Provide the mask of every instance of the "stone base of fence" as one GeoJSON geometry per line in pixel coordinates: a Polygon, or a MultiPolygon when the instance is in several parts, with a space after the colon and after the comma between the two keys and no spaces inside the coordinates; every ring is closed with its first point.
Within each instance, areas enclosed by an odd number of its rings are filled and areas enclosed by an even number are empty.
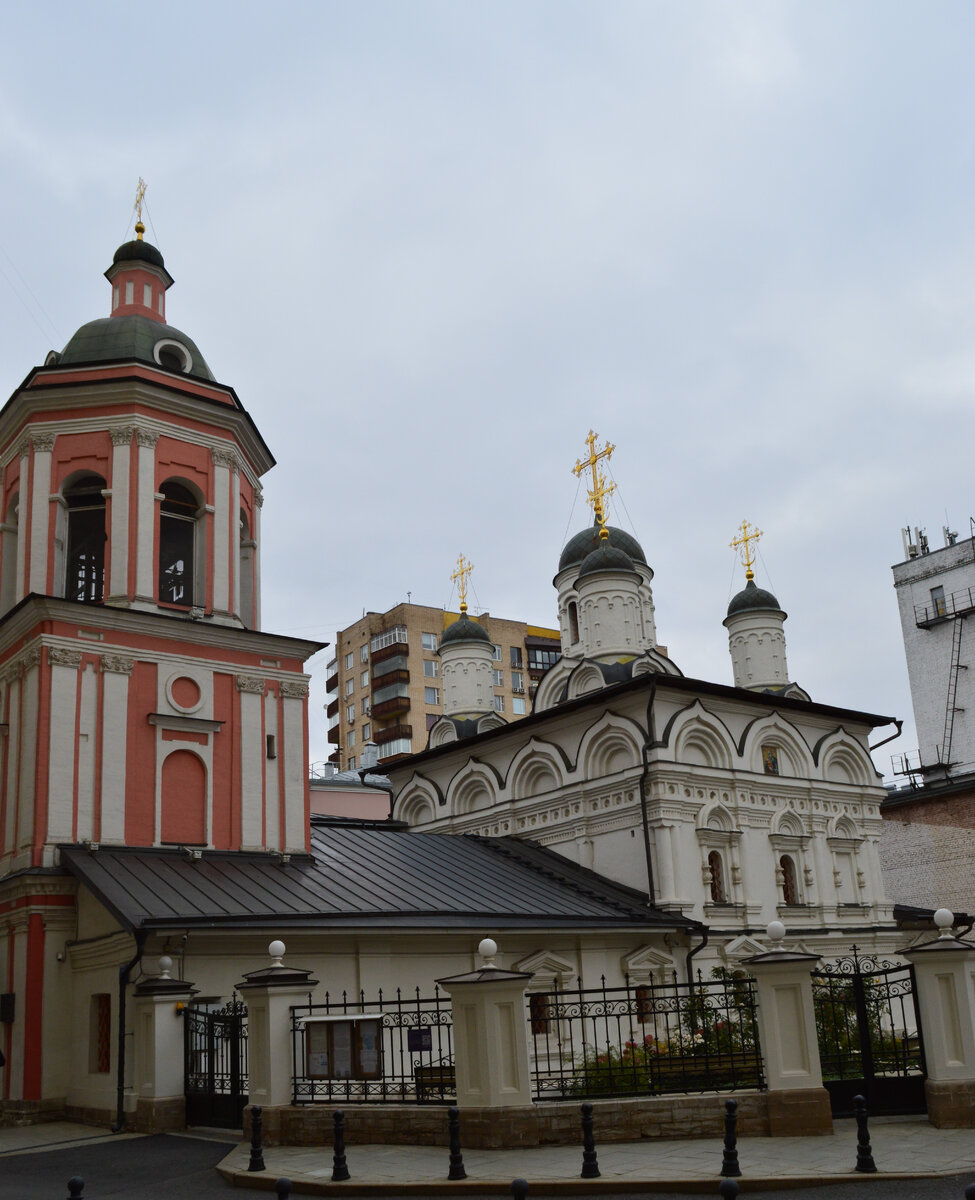
{"type": "Polygon", "coordinates": [[[963,1080],[959,1081],[926,1079],[925,1086],[928,1120],[937,1128],[975,1128],[975,1080],[963,1080]]]}
{"type": "Polygon", "coordinates": [[[65,1108],[63,1100],[33,1101],[11,1100],[0,1100],[0,1127],[6,1126],[39,1124],[45,1122],[65,1120],[65,1108]]]}
{"type": "Polygon", "coordinates": [[[129,1130],[148,1133],[159,1133],[186,1129],[186,1102],[183,1096],[163,1099],[138,1098],[135,1112],[127,1117],[126,1126],[129,1130]]]}
{"type": "Polygon", "coordinates": [[[833,1127],[829,1092],[824,1088],[808,1088],[792,1090],[771,1091],[766,1095],[770,1136],[801,1136],[832,1135],[833,1127]]]}
{"type": "MultiPolygon", "coordinates": [[[[439,1105],[332,1105],[263,1107],[264,1145],[330,1145],[333,1112],[341,1107],[345,1114],[345,1138],[349,1147],[359,1144],[406,1144],[448,1146],[447,1110],[439,1105]]],[[[656,1138],[723,1137],[726,1093],[720,1094],[593,1100],[596,1144],[656,1138]]],[[[574,1145],[580,1141],[579,1101],[537,1104],[510,1108],[461,1108],[461,1145],[465,1149],[574,1145]]],[[[774,1093],[738,1092],[738,1135],[773,1136],[832,1133],[828,1094],[822,1089],[826,1107],[819,1098],[819,1089],[774,1093]]],[[[245,1138],[250,1136],[250,1108],[244,1114],[245,1138]]]]}

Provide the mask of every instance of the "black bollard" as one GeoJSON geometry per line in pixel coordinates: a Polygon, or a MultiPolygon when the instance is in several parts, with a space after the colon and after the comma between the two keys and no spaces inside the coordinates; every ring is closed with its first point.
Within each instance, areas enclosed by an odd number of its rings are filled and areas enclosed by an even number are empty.
{"type": "Polygon", "coordinates": [[[600,1176],[593,1134],[593,1107],[591,1103],[586,1102],[581,1105],[582,1116],[583,1144],[583,1160],[581,1178],[595,1178],[600,1176]]]}
{"type": "Polygon", "coordinates": [[[467,1178],[460,1146],[459,1119],[459,1110],[455,1105],[448,1109],[449,1154],[449,1165],[448,1180],[462,1180],[467,1178]]]}
{"type": "Polygon", "coordinates": [[[723,1156],[720,1173],[723,1178],[739,1177],[741,1173],[737,1150],[737,1101],[729,1098],[725,1103],[726,1114],[724,1119],[725,1131],[723,1156]]]}
{"type": "Polygon", "coordinates": [[[724,1178],[719,1185],[718,1191],[723,1200],[735,1200],[739,1193],[739,1189],[738,1185],[733,1178],[724,1178]]]}
{"type": "Polygon", "coordinates": [[[292,1185],[292,1181],[286,1177],[281,1177],[276,1180],[274,1186],[274,1190],[279,1198],[279,1200],[288,1200],[291,1195],[292,1185]]]}
{"type": "Polygon", "coordinates": [[[81,1200],[84,1188],[84,1180],[80,1177],[73,1177],[67,1182],[68,1192],[68,1200],[81,1200]]]}
{"type": "Polygon", "coordinates": [[[975,1200],[975,1183],[968,1186],[965,1190],[964,1197],[965,1195],[965,1200],[975,1200]]]}
{"type": "Polygon", "coordinates": [[[510,1189],[512,1194],[513,1200],[526,1200],[528,1193],[528,1184],[526,1180],[522,1178],[516,1178],[511,1182],[510,1189]]]}
{"type": "Polygon", "coordinates": [[[344,1111],[336,1110],[333,1116],[334,1133],[333,1142],[333,1170],[331,1178],[333,1182],[345,1181],[350,1179],[350,1174],[346,1162],[344,1132],[344,1111]]]}
{"type": "Polygon", "coordinates": [[[251,1111],[251,1120],[252,1130],[250,1156],[247,1170],[251,1172],[256,1171],[262,1171],[266,1170],[263,1154],[262,1140],[263,1122],[261,1106],[252,1106],[251,1111]]]}
{"type": "Polygon", "coordinates": [[[877,1173],[877,1168],[872,1153],[867,1124],[868,1117],[865,1096],[859,1095],[854,1097],[855,1115],[858,1133],[857,1158],[855,1168],[855,1172],[866,1173],[877,1173]]]}

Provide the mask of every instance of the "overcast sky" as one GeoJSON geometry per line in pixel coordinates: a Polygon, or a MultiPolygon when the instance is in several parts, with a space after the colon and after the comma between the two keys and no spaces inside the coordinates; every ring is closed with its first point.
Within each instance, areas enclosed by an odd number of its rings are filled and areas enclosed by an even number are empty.
{"type": "MultiPolygon", "coordinates": [[[[366,609],[451,602],[450,574],[461,551],[475,563],[473,601],[498,616],[555,624],[553,576],[564,539],[588,521],[572,470],[590,427],[616,444],[610,521],[636,533],[653,568],[658,635],[685,674],[731,683],[724,609],[744,580],[728,544],[744,516],[765,530],[756,577],[786,608],[790,674],[819,701],[907,718],[904,737],[875,756],[886,773],[891,752],[916,747],[891,568],[902,557],[901,526],[924,525],[935,548],[945,521],[968,536],[975,357],[974,7],[960,2],[501,2],[169,3],[163,7],[4,1],[0,62],[0,385],[5,397],[82,323],[110,311],[105,270],[117,245],[130,237],[137,177],[148,181],[148,233],[174,277],[166,315],[196,341],[217,378],[235,388],[278,459],[264,486],[264,628],[328,642],[366,609]]],[[[326,651],[312,661],[312,759],[329,754],[323,713],[326,651]]]]}

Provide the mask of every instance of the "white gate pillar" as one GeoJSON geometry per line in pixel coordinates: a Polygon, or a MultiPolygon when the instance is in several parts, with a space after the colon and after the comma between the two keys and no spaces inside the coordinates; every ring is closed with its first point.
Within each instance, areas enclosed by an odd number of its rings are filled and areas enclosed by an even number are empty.
{"type": "Polygon", "coordinates": [[[279,1115],[268,1110],[290,1105],[293,1094],[293,1040],[290,1007],[305,999],[318,982],[309,971],[284,966],[282,960],[286,949],[283,941],[275,940],[267,947],[272,960],[269,967],[245,974],[237,989],[248,1005],[248,1104],[263,1106],[264,1134],[269,1142],[277,1142],[279,1128],[279,1115]]]}
{"type": "Polygon", "coordinates": [[[787,951],[780,946],[786,931],[782,922],[772,921],[766,929],[773,947],[770,951],[744,959],[743,963],[755,978],[758,995],[757,1019],[767,1087],[770,1131],[773,1136],[797,1136],[833,1132],[829,1095],[823,1085],[812,990],[811,971],[819,956],[787,951]]]}
{"type": "Polygon", "coordinates": [[[172,959],[163,955],[159,960],[160,974],[142,981],[134,989],[134,1080],[137,1099],[135,1125],[140,1131],[157,1132],[185,1128],[184,1035],[183,1010],[197,990],[191,983],[171,977],[172,959]]]}
{"type": "Polygon", "coordinates": [[[929,1121],[938,1128],[975,1128],[975,959],[975,945],[952,936],[953,913],[940,908],[933,917],[940,933],[937,939],[900,952],[913,964],[916,987],[916,1005],[924,1051],[927,1078],[925,1084],[929,1121]]]}
{"type": "Polygon", "coordinates": [[[436,981],[450,995],[452,1008],[457,1105],[461,1108],[495,1108],[532,1105],[525,995],[531,973],[504,970],[493,963],[498,947],[492,939],[484,938],[477,949],[485,961],[482,967],[470,972],[436,981]]]}

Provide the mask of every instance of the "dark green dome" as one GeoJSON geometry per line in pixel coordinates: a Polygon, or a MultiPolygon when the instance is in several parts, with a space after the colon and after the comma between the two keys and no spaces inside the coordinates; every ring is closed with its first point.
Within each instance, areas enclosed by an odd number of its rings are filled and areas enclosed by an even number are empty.
{"type": "Polygon", "coordinates": [[[163,257],[159,250],[144,240],[133,240],[124,244],[117,249],[113,257],[113,265],[128,261],[139,260],[148,262],[164,270],[165,266],[163,257]]]}
{"type": "MultiPolygon", "coordinates": [[[[138,314],[96,319],[82,326],[71,338],[58,358],[58,365],[81,364],[122,361],[135,359],[174,373],[212,380],[214,376],[196,345],[189,337],[174,327],[138,314]],[[156,359],[154,350],[160,341],[177,343],[189,357],[189,370],[183,371],[179,365],[180,353],[175,347],[170,348],[176,359],[171,359],[163,352],[161,361],[156,359]]],[[[136,242],[129,245],[143,246],[147,243],[136,242]]]]}
{"type": "Polygon", "coordinates": [[[462,613],[458,620],[454,621],[443,633],[440,640],[440,648],[447,644],[461,642],[481,641],[490,644],[491,640],[489,635],[482,625],[468,617],[466,613],[462,613]]]}
{"type": "Polygon", "coordinates": [[[585,558],[580,568],[577,579],[601,572],[622,572],[635,573],[635,567],[631,558],[621,549],[610,544],[609,539],[605,539],[585,558]]]}
{"type": "Polygon", "coordinates": [[[730,617],[738,613],[753,610],[767,610],[782,611],[777,599],[772,593],[757,587],[753,580],[749,580],[745,588],[734,596],[728,606],[727,616],[730,617]]]}
{"type": "MultiPolygon", "coordinates": [[[[559,562],[559,572],[571,566],[583,563],[587,556],[599,548],[600,542],[599,534],[600,526],[598,522],[594,522],[593,526],[574,535],[564,547],[559,562]]],[[[610,546],[623,552],[631,561],[631,570],[633,563],[647,565],[643,549],[633,536],[620,529],[608,526],[610,546]]]]}

